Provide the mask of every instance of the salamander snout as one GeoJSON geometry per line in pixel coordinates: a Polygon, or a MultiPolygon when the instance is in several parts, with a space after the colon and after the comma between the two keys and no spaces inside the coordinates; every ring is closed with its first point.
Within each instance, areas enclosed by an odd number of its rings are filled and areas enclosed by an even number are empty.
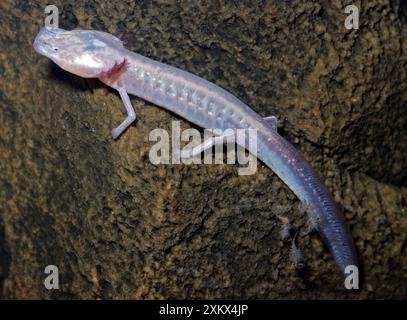
{"type": "Polygon", "coordinates": [[[99,31],[89,31],[77,29],[69,31],[57,28],[52,28],[42,27],[34,40],[33,46],[36,52],[49,58],[63,69],[67,71],[86,78],[96,77],[103,72],[111,69],[117,61],[123,60],[121,49],[123,48],[122,42],[118,38],[99,31]]]}
{"type": "Polygon", "coordinates": [[[67,31],[57,28],[52,28],[42,27],[36,37],[33,44],[34,49],[36,52],[49,58],[56,62],[61,55],[61,53],[63,46],[63,41],[64,35],[67,31]]]}

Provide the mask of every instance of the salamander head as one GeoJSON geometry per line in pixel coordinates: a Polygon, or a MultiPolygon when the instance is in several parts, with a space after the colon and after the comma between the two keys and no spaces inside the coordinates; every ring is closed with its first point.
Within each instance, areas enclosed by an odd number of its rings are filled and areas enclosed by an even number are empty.
{"type": "Polygon", "coordinates": [[[123,61],[123,44],[120,39],[110,34],[98,31],[90,31],[77,29],[70,31],[57,28],[52,28],[42,27],[34,41],[34,49],[39,53],[51,59],[62,68],[70,72],[86,78],[98,77],[101,73],[105,72],[119,61],[123,61]]]}

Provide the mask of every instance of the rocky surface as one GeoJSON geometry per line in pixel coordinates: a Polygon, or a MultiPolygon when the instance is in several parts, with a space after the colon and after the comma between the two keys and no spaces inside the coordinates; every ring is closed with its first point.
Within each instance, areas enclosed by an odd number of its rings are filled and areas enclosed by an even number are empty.
{"type": "MultiPolygon", "coordinates": [[[[238,176],[236,165],[153,165],[149,160],[149,133],[156,128],[170,129],[172,121],[179,118],[135,97],[132,101],[138,115],[138,121],[117,142],[111,139],[110,130],[124,118],[124,109],[117,94],[100,83],[85,83],[82,79],[68,74],[34,52],[32,42],[44,20],[46,1],[19,1],[5,0],[0,2],[0,124],[0,284],[3,298],[124,298],[128,299],[189,298],[350,298],[407,298],[407,228],[406,49],[407,8],[396,1],[383,0],[353,1],[361,9],[360,30],[347,30],[344,26],[346,1],[132,1],[87,2],[83,6],[72,0],[52,2],[60,8],[60,26],[69,29],[77,27],[131,35],[134,41],[127,46],[130,50],[192,72],[229,90],[263,116],[274,114],[280,119],[278,131],[297,147],[324,178],[325,182],[343,208],[354,237],[361,263],[361,289],[357,292],[347,291],[330,255],[317,234],[306,234],[306,219],[300,215],[300,203],[288,188],[267,167],[259,163],[257,173],[251,176],[238,176]],[[288,260],[290,244],[279,239],[281,223],[276,214],[288,216],[295,231],[299,231],[297,242],[305,257],[306,269],[299,271],[288,260]],[[44,288],[44,267],[51,264],[59,267],[60,290],[49,291],[44,288]]],[[[183,129],[192,125],[182,121],[183,129]]]]}

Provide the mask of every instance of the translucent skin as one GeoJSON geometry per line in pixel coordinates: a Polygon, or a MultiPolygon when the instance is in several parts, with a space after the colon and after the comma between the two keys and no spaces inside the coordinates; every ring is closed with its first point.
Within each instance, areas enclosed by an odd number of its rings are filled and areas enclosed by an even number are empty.
{"type": "Polygon", "coordinates": [[[146,100],[177,114],[181,117],[204,128],[235,129],[257,129],[257,157],[273,170],[296,195],[303,202],[311,208],[319,230],[343,274],[347,265],[358,265],[353,241],[347,224],[341,212],[317,174],[299,152],[262,118],[244,103],[228,92],[218,86],[192,74],[179,69],[153,60],[127,50],[119,39],[109,34],[97,31],[50,29],[42,28],[34,41],[34,47],[37,52],[48,57],[64,69],[83,77],[96,77],[108,85],[116,89],[123,88],[126,92],[146,100]]]}

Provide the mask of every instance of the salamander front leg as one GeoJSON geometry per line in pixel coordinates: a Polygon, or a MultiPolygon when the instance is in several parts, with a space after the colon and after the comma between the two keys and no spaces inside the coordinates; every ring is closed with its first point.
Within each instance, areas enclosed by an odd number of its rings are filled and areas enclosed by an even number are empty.
{"type": "Polygon", "coordinates": [[[234,143],[236,139],[234,132],[233,134],[224,135],[220,136],[215,136],[210,138],[206,140],[201,144],[188,150],[181,150],[180,153],[180,157],[183,158],[191,158],[197,155],[214,146],[218,145],[223,144],[226,142],[230,143],[234,143]]]}
{"type": "Polygon", "coordinates": [[[113,139],[117,139],[127,128],[129,126],[136,120],[136,114],[132,105],[129,97],[127,93],[124,89],[120,88],[119,87],[118,91],[126,109],[128,115],[127,116],[123,122],[117,127],[112,130],[112,135],[113,139]]]}

